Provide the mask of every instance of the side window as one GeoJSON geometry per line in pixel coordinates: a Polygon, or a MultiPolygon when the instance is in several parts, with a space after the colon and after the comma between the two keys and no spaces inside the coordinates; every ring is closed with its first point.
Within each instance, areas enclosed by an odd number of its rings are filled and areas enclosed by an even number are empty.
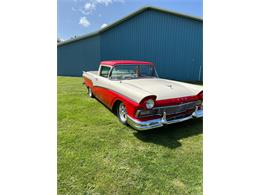
{"type": "Polygon", "coordinates": [[[100,72],[100,76],[107,78],[110,70],[110,67],[105,66],[101,66],[100,72]]]}
{"type": "Polygon", "coordinates": [[[140,68],[140,73],[139,71],[140,76],[145,76],[143,77],[148,76],[154,76],[155,75],[153,66],[149,65],[143,65],[139,66],[140,68]]]}

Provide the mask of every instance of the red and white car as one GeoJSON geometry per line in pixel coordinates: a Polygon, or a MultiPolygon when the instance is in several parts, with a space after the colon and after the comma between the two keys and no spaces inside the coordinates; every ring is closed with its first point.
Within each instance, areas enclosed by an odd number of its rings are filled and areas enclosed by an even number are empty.
{"type": "Polygon", "coordinates": [[[201,86],[170,80],[162,79],[158,77],[154,64],[150,62],[127,60],[114,60],[112,61],[102,61],[98,71],[93,71],[83,72],[84,83],[88,90],[88,94],[91,98],[95,96],[98,99],[110,109],[117,114],[120,121],[124,124],[128,124],[138,130],[146,130],[160,127],[167,124],[177,123],[195,118],[199,118],[203,116],[203,110],[202,106],[203,96],[203,92],[201,86]]]}

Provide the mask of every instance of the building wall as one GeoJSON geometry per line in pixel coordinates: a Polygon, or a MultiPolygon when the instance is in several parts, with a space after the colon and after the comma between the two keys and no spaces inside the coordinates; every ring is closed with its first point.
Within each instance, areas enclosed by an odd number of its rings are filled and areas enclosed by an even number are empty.
{"type": "Polygon", "coordinates": [[[100,62],[100,39],[99,35],[97,35],[92,37],[67,44],[59,46],[58,47],[57,51],[58,63],[58,75],[69,76],[81,76],[83,70],[97,70],[98,67],[100,62]]]}
{"type": "Polygon", "coordinates": [[[87,71],[92,70],[97,70],[100,60],[125,59],[151,61],[155,63],[157,67],[157,71],[160,77],[186,81],[202,81],[203,69],[202,44],[202,36],[203,26],[202,22],[153,10],[147,10],[127,20],[122,23],[97,35],[70,43],[58,46],[58,75],[69,76],[81,76],[83,70],[87,71]]]}
{"type": "Polygon", "coordinates": [[[197,81],[202,80],[203,61],[202,60],[202,22],[194,20],[152,10],[148,10],[135,16],[112,28],[104,32],[100,35],[101,51],[101,60],[120,59],[126,59],[150,61],[154,62],[157,67],[157,71],[160,77],[188,81],[197,81]]]}

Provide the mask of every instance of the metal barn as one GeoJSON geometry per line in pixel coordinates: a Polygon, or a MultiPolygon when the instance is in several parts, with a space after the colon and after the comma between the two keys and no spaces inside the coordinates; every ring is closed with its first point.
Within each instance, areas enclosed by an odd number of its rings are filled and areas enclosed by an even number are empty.
{"type": "Polygon", "coordinates": [[[194,17],[153,7],[145,7],[106,27],[96,32],[83,36],[60,43],[57,50],[58,54],[58,75],[67,76],[81,76],[82,71],[97,70],[100,61],[107,60],[135,60],[150,61],[156,64],[157,71],[160,77],[185,81],[203,81],[203,42],[202,38],[203,26],[203,22],[201,18],[194,17]]]}

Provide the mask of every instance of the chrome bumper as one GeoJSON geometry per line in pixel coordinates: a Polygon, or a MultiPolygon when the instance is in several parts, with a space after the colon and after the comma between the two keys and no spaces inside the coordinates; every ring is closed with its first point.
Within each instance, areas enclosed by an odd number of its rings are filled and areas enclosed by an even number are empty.
{"type": "Polygon", "coordinates": [[[139,121],[129,116],[127,116],[127,123],[132,127],[137,130],[143,131],[141,130],[147,130],[156,128],[161,127],[164,125],[165,125],[182,122],[188,120],[195,118],[199,118],[203,117],[203,110],[198,110],[196,109],[191,115],[183,118],[175,119],[167,121],[166,117],[166,113],[164,112],[162,118],[145,121],[139,121]]]}

